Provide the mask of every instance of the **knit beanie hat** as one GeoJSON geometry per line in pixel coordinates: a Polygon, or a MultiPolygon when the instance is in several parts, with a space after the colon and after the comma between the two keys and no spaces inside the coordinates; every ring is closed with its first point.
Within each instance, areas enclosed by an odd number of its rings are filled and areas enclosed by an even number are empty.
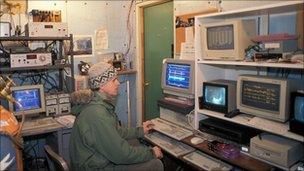
{"type": "Polygon", "coordinates": [[[89,78],[89,85],[91,89],[98,89],[100,86],[105,84],[112,79],[117,76],[117,72],[116,70],[111,64],[103,62],[98,62],[100,63],[95,64],[90,68],[88,72],[89,78]]]}

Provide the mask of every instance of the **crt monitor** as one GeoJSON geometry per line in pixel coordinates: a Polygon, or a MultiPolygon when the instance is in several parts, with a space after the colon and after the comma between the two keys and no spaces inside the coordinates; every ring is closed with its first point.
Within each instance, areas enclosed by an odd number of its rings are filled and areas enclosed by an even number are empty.
{"type": "Polygon", "coordinates": [[[23,113],[27,115],[36,114],[38,114],[42,112],[45,112],[45,103],[44,90],[43,85],[27,85],[25,86],[20,86],[12,87],[12,96],[15,100],[21,104],[21,106],[14,104],[10,102],[9,105],[9,110],[13,112],[15,116],[19,116],[23,113]]]}
{"type": "Polygon", "coordinates": [[[225,113],[225,114],[230,112],[236,108],[236,100],[235,96],[236,90],[236,81],[230,80],[224,80],[220,79],[222,80],[215,80],[203,82],[203,89],[202,87],[203,97],[201,102],[202,108],[218,112],[225,113]]]}
{"type": "Polygon", "coordinates": [[[290,93],[298,89],[303,84],[303,80],[299,79],[291,79],[275,77],[265,76],[243,75],[238,76],[237,91],[237,107],[241,112],[256,116],[281,122],[285,122],[289,119],[290,97],[290,93]]]}
{"type": "Polygon", "coordinates": [[[294,96],[293,102],[293,106],[291,106],[292,108],[294,119],[298,121],[303,123],[304,125],[304,95],[299,95],[295,97],[294,96]]]}
{"type": "Polygon", "coordinates": [[[226,92],[224,87],[210,86],[206,86],[206,88],[204,92],[205,94],[205,98],[206,96],[205,100],[208,104],[209,103],[217,105],[224,106],[226,104],[226,100],[225,93],[226,92]]]}
{"type": "Polygon", "coordinates": [[[194,96],[194,61],[186,60],[182,60],[172,59],[168,58],[163,61],[162,74],[162,87],[165,93],[171,94],[179,96],[183,96],[190,97],[194,96]]]}
{"type": "Polygon", "coordinates": [[[303,133],[304,127],[304,92],[302,91],[298,91],[296,92],[292,92],[291,94],[291,98],[290,115],[291,115],[290,122],[289,127],[290,125],[290,131],[295,133],[300,134],[304,136],[304,131],[303,133]]]}
{"type": "Polygon", "coordinates": [[[249,45],[253,44],[251,40],[252,36],[256,35],[257,26],[256,21],[251,19],[245,20],[240,20],[229,20],[213,22],[207,23],[202,25],[202,56],[203,59],[212,60],[243,60],[245,55],[245,50],[249,45]]]}

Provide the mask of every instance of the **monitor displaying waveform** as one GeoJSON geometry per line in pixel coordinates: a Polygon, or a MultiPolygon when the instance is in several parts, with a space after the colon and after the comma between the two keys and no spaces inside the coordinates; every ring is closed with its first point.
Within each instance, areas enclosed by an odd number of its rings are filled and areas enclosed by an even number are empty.
{"type": "Polygon", "coordinates": [[[183,64],[169,63],[167,64],[166,77],[166,85],[168,86],[185,89],[189,89],[190,85],[191,70],[191,66],[188,64],[183,64]]]}

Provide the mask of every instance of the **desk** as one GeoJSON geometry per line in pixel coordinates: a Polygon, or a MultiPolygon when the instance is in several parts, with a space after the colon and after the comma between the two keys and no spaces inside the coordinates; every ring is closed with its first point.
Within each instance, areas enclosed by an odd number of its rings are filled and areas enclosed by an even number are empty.
{"type": "Polygon", "coordinates": [[[21,131],[21,136],[22,134],[23,139],[35,140],[36,139],[45,139],[45,143],[49,145],[55,151],[61,156],[69,163],[69,140],[70,136],[71,128],[67,128],[67,127],[59,123],[58,123],[51,126],[49,125],[42,125],[38,128],[37,129],[35,128],[21,131]]]}
{"type": "Polygon", "coordinates": [[[208,148],[207,142],[204,142],[200,144],[196,145],[191,144],[190,140],[195,136],[191,136],[182,140],[182,142],[191,146],[211,156],[222,160],[233,165],[238,166],[247,170],[251,170],[262,171],[271,170],[272,166],[261,161],[255,159],[242,153],[239,154],[239,156],[233,159],[229,159],[225,158],[210,150],[208,148]]]}
{"type": "MultiPolygon", "coordinates": [[[[250,170],[262,171],[263,170],[270,170],[274,167],[270,165],[259,160],[253,158],[248,155],[241,153],[236,157],[232,159],[229,159],[222,156],[208,149],[207,142],[204,142],[197,145],[194,145],[189,141],[195,136],[193,135],[190,136],[185,138],[179,141],[192,147],[197,150],[201,151],[206,154],[210,156],[225,162],[232,165],[239,167],[243,169],[250,170]]],[[[184,154],[177,157],[176,158],[180,160],[189,164],[189,162],[182,158],[187,154],[184,154]]],[[[148,141],[155,145],[159,145],[158,144],[146,138],[148,141]]],[[[170,152],[169,151],[165,151],[167,149],[163,149],[163,151],[164,151],[170,154],[170,152]]],[[[191,166],[197,167],[192,164],[190,164],[191,166]]],[[[178,143],[178,140],[174,140],[177,141],[178,143]]],[[[201,168],[198,169],[201,170],[201,168]]]]}
{"type": "Polygon", "coordinates": [[[49,135],[46,140],[47,144],[53,148],[51,149],[53,149],[58,152],[58,154],[64,158],[68,164],[70,163],[69,150],[69,141],[71,132],[71,128],[63,127],[63,128],[57,131],[52,134],[49,135]]]}
{"type": "Polygon", "coordinates": [[[55,132],[65,127],[65,126],[62,125],[58,123],[59,124],[50,127],[46,125],[47,126],[43,126],[39,128],[35,129],[21,130],[21,133],[22,137],[31,136],[42,134],[44,134],[48,133],[55,132]]]}

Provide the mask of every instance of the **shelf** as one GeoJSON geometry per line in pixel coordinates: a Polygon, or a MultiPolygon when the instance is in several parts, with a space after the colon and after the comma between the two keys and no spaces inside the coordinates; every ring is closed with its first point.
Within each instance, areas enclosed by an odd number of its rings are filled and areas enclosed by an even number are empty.
{"type": "Polygon", "coordinates": [[[299,69],[304,69],[304,63],[276,63],[258,62],[252,62],[234,61],[226,61],[208,60],[201,60],[197,62],[199,63],[197,64],[201,64],[218,65],[225,65],[240,66],[244,66],[261,67],[265,67],[278,68],[282,68],[299,69]]]}
{"type": "Polygon", "coordinates": [[[232,118],[230,118],[224,117],[224,114],[208,110],[202,109],[204,110],[198,110],[197,112],[204,115],[213,117],[232,122],[251,127],[258,129],[275,134],[282,136],[299,141],[304,142],[304,136],[299,135],[288,131],[289,129],[289,124],[287,123],[282,123],[269,120],[257,117],[253,117],[248,115],[238,115],[232,118]]]}
{"type": "Polygon", "coordinates": [[[18,37],[0,37],[0,41],[55,41],[70,40],[71,37],[30,37],[20,36],[18,37]]]}
{"type": "Polygon", "coordinates": [[[254,7],[251,7],[238,10],[234,10],[223,12],[216,13],[204,15],[196,16],[196,18],[218,18],[233,17],[237,17],[241,16],[246,17],[244,16],[261,15],[274,14],[278,13],[282,13],[286,12],[299,10],[303,9],[303,1],[298,1],[288,1],[282,2],[266,5],[254,7]]]}
{"type": "Polygon", "coordinates": [[[72,67],[71,64],[60,64],[60,65],[44,66],[28,67],[21,67],[15,68],[5,67],[1,68],[3,67],[0,68],[0,72],[7,72],[18,71],[33,70],[49,70],[62,69],[68,67],[72,67]]]}
{"type": "Polygon", "coordinates": [[[137,73],[137,71],[132,69],[127,70],[119,71],[118,70],[118,75],[122,75],[133,74],[137,73]]]}
{"type": "MultiPolygon", "coordinates": [[[[54,71],[59,74],[52,75],[55,81],[58,86],[54,87],[59,91],[66,90],[70,92],[74,91],[75,87],[74,78],[74,71],[73,64],[67,64],[69,63],[61,64],[57,64],[57,61],[55,65],[34,66],[28,67],[28,66],[12,68],[11,69],[10,65],[5,66],[1,65],[0,68],[0,74],[20,74],[26,71],[31,73],[38,72],[40,73],[40,78],[49,73],[49,71],[54,71]]],[[[38,41],[42,41],[54,44],[53,48],[57,50],[56,56],[59,60],[64,59],[65,52],[64,45],[64,41],[68,41],[69,47],[68,52],[72,52],[70,56],[69,55],[69,59],[72,63],[74,61],[73,50],[73,35],[71,34],[66,37],[34,37],[22,36],[16,37],[18,36],[8,37],[0,37],[0,43],[7,42],[15,42],[19,41],[21,42],[25,42],[24,47],[29,47],[28,43],[38,41]]],[[[39,84],[48,84],[48,81],[43,81],[43,79],[39,79],[39,84]]],[[[34,74],[28,76],[34,77],[34,74]]],[[[20,79],[17,76],[16,79],[20,79]]],[[[32,83],[30,80],[29,78],[29,82],[32,83]]],[[[31,60],[33,59],[28,59],[31,60]]],[[[25,61],[28,62],[30,61],[25,61]]]]}

